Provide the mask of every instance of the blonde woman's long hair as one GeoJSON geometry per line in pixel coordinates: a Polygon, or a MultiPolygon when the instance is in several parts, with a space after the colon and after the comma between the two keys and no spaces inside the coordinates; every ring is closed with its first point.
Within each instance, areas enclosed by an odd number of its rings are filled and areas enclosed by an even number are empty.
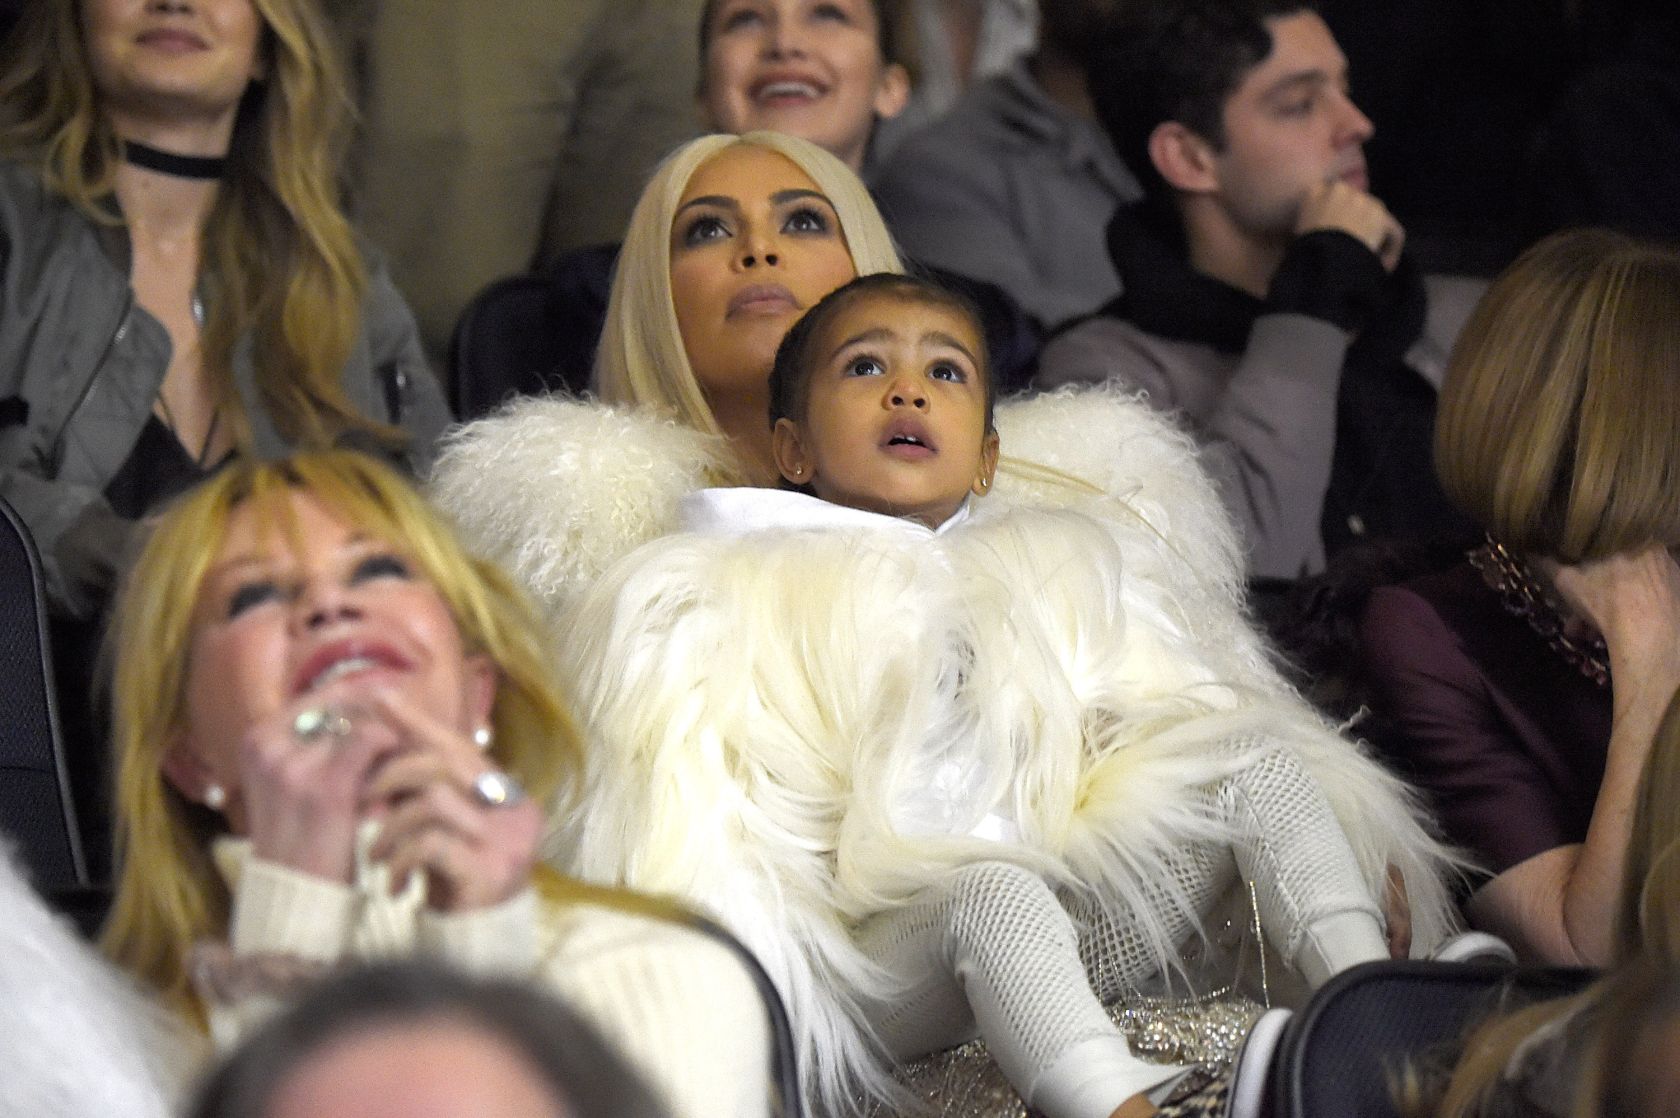
{"type": "MultiPolygon", "coordinates": [[[[857,274],[905,271],[876,205],[857,176],[839,160],[814,144],[792,136],[762,131],[738,135],[710,135],[689,142],[670,155],[655,172],[635,208],[619,258],[594,372],[595,388],[605,402],[633,404],[666,412],[689,427],[711,434],[723,434],[695,376],[680,333],[671,288],[670,237],[677,208],[692,176],[707,161],[732,146],[756,146],[779,152],[805,172],[832,203],[857,274]]],[[[736,484],[746,481],[744,474],[715,481],[736,484]]]]}
{"type": "MultiPolygon", "coordinates": [[[[233,381],[234,352],[243,338],[251,338],[258,389],[281,434],[298,446],[326,446],[345,431],[361,432],[391,446],[401,441],[400,431],[362,416],[341,388],[342,371],[357,339],[367,283],[363,258],[341,204],[340,181],[353,109],[338,42],[315,0],[251,0],[264,25],[260,49],[266,76],[249,87],[237,112],[226,174],[203,234],[201,273],[205,312],[201,351],[223,415],[232,423],[236,442],[247,447],[252,434],[233,381]]],[[[118,223],[113,184],[121,158],[119,141],[100,104],[77,0],[38,0],[26,6],[0,75],[0,149],[39,168],[45,188],[63,196],[95,222],[118,223]]]]}
{"type": "Polygon", "coordinates": [[[1438,472],[1447,495],[1513,549],[1575,563],[1658,543],[1680,543],[1680,252],[1604,230],[1580,229],[1554,234],[1528,250],[1495,281],[1469,319],[1453,352],[1439,402],[1435,447],[1438,472]]]}
{"type": "Polygon", "coordinates": [[[162,992],[190,1016],[201,1014],[184,968],[188,951],[197,940],[226,933],[231,898],[210,857],[210,844],[226,827],[220,815],[178,793],[164,778],[163,759],[185,728],[190,655],[199,596],[237,510],[254,508],[282,547],[296,537],[289,496],[305,493],[362,531],[404,551],[446,602],[468,653],[484,653],[498,668],[498,684],[492,714],[492,756],[542,802],[564,803],[581,768],[581,737],[552,683],[539,625],[525,599],[496,567],[465,552],[450,529],[400,476],[376,460],[348,451],[326,451],[271,462],[237,461],[169,508],[158,521],[124,584],[111,633],[118,880],[102,944],[112,958],[162,992]]]}
{"type": "MultiPolygon", "coordinates": [[[[1616,922],[1611,976],[1570,997],[1542,1002],[1488,1022],[1473,1033],[1455,1070],[1436,1102],[1416,1081],[1406,1088],[1408,1112],[1420,1118],[1478,1118],[1488,1114],[1504,1071],[1522,1043],[1541,1028],[1577,1012],[1594,1011],[1617,989],[1615,976],[1628,965],[1680,968],[1680,696],[1677,692],[1664,713],[1638,788],[1616,922]]],[[[1590,1072],[1583,1076],[1573,1113],[1584,1118],[1597,1114],[1593,1101],[1600,1094],[1602,1077],[1590,1072]]]]}

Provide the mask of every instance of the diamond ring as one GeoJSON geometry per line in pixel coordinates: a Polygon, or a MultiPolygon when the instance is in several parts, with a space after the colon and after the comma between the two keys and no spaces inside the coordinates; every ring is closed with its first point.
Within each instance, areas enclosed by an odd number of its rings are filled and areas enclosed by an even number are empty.
{"type": "Polygon", "coordinates": [[[308,707],[297,714],[292,725],[293,732],[301,741],[310,742],[326,737],[341,739],[349,736],[353,727],[350,717],[334,706],[308,707]]]}
{"type": "Polygon", "coordinates": [[[492,769],[481,773],[473,782],[472,791],[475,798],[484,806],[494,808],[514,805],[525,799],[525,791],[515,778],[504,772],[492,769]]]}

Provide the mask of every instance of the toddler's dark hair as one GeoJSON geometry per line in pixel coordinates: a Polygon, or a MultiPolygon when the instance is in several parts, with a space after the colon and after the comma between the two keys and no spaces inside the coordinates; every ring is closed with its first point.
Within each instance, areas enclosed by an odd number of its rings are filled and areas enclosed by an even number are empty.
{"type": "Polygon", "coordinates": [[[857,298],[874,294],[890,295],[900,300],[949,309],[967,319],[979,344],[978,363],[984,390],[986,431],[993,431],[995,388],[980,310],[968,297],[936,282],[916,276],[894,273],[879,273],[858,277],[825,296],[796,322],[779,345],[770,377],[769,422],[773,428],[778,419],[786,417],[802,423],[806,416],[809,382],[814,362],[811,347],[828,322],[857,298]]]}

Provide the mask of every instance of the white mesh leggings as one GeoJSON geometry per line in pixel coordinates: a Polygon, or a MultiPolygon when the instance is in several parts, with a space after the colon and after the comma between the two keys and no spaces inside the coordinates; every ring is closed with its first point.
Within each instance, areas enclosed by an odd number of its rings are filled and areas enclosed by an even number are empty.
{"type": "MultiPolygon", "coordinates": [[[[1156,972],[1159,949],[1144,942],[1121,912],[1082,913],[1083,936],[1053,891],[1035,873],[1005,862],[983,862],[964,867],[915,903],[874,916],[858,931],[859,948],[895,978],[899,989],[889,1002],[865,1006],[871,1022],[895,1057],[908,1058],[964,1041],[978,1031],[1003,1072],[1034,1108],[1053,1118],[1106,1118],[1123,1099],[1170,1079],[1175,1069],[1137,1060],[1103,1010],[1088,972],[1111,1000],[1156,972]]],[[[1211,790],[1217,807],[1244,838],[1233,851],[1188,848],[1172,863],[1174,875],[1202,915],[1239,871],[1254,881],[1262,924],[1273,941],[1315,986],[1340,968],[1387,954],[1381,927],[1347,843],[1321,791],[1290,756],[1273,753],[1211,790]]],[[[1159,916],[1179,944],[1192,931],[1191,916],[1164,900],[1159,916]]]]}

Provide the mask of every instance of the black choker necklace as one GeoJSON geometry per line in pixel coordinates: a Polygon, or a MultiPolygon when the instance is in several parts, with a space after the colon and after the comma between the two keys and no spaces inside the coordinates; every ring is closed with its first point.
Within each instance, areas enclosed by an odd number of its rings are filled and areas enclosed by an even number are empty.
{"type": "Polygon", "coordinates": [[[168,152],[131,140],[123,140],[122,155],[126,162],[145,169],[181,178],[200,180],[216,180],[222,177],[228,163],[227,156],[211,157],[189,156],[168,152]]]}

